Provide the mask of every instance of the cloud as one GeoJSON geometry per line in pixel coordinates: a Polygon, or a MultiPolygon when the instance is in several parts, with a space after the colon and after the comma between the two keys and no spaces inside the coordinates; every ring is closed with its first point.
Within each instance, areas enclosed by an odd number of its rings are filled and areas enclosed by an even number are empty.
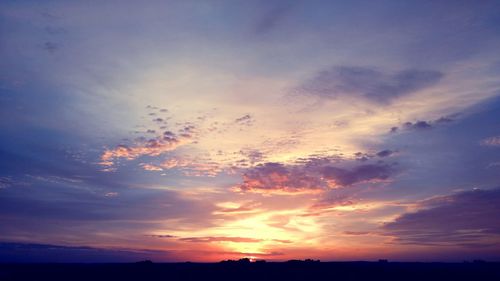
{"type": "Polygon", "coordinates": [[[264,163],[252,168],[243,174],[243,183],[237,186],[237,190],[244,191],[256,191],[263,192],[268,191],[299,192],[307,192],[324,189],[329,187],[329,183],[323,180],[318,176],[310,174],[301,167],[289,167],[280,163],[264,163]]]}
{"type": "Polygon", "coordinates": [[[11,178],[9,177],[0,177],[0,189],[9,187],[13,185],[13,182],[11,178]]]}
{"type": "Polygon", "coordinates": [[[252,117],[248,114],[245,115],[236,119],[235,120],[236,123],[244,122],[250,120],[252,117]]]}
{"type": "Polygon", "coordinates": [[[190,237],[180,238],[179,240],[181,241],[199,243],[224,242],[245,243],[256,243],[264,241],[260,239],[241,237],[226,237],[216,236],[214,237],[190,237]]]}
{"type": "Polygon", "coordinates": [[[328,179],[335,181],[336,185],[343,186],[349,186],[356,183],[374,180],[384,180],[388,179],[393,172],[393,167],[389,165],[383,164],[367,164],[358,166],[350,170],[329,166],[324,168],[323,172],[323,176],[328,179]]]}
{"type": "Polygon", "coordinates": [[[214,177],[221,173],[223,169],[222,168],[219,164],[213,161],[204,161],[196,162],[196,160],[194,160],[188,165],[186,167],[183,171],[184,175],[189,176],[202,177],[200,176],[214,177]]]}
{"type": "Polygon", "coordinates": [[[139,138],[135,144],[130,146],[126,145],[119,145],[113,149],[106,149],[101,156],[101,160],[100,164],[104,166],[112,166],[117,158],[118,159],[123,158],[127,160],[132,160],[144,156],[157,156],[169,151],[171,151],[182,145],[192,142],[192,136],[188,134],[182,134],[178,136],[170,131],[165,131],[163,135],[153,138],[144,140],[143,138],[139,138]]]}
{"type": "Polygon", "coordinates": [[[144,170],[149,171],[163,171],[162,167],[157,166],[150,164],[142,163],[141,166],[142,166],[144,170]]]}
{"type": "Polygon", "coordinates": [[[243,182],[235,187],[235,191],[270,192],[283,192],[287,193],[308,192],[316,192],[336,188],[348,186],[363,182],[387,180],[396,170],[393,165],[381,163],[357,165],[350,167],[340,167],[341,163],[332,163],[331,160],[323,158],[312,158],[305,160],[300,160],[297,164],[287,165],[279,163],[267,162],[248,169],[243,174],[243,182]]]}
{"type": "Polygon", "coordinates": [[[312,205],[310,208],[312,211],[312,213],[316,213],[318,210],[322,210],[331,208],[339,206],[350,206],[355,204],[354,195],[355,192],[344,192],[344,194],[340,195],[328,195],[323,198],[322,198],[312,205]]]}
{"type": "Polygon", "coordinates": [[[368,160],[373,157],[373,156],[367,153],[357,152],[354,154],[356,158],[356,160],[361,161],[363,162],[368,160]]]}
{"type": "Polygon", "coordinates": [[[135,262],[141,260],[151,259],[156,260],[174,257],[167,251],[163,251],[139,249],[119,249],[99,248],[83,246],[67,246],[46,244],[24,243],[9,243],[5,242],[0,244],[0,262],[41,262],[45,263],[50,262],[70,262],[74,263],[87,262],[135,262]]]}
{"type": "Polygon", "coordinates": [[[424,130],[432,128],[432,126],[429,122],[425,121],[416,121],[415,123],[409,122],[404,123],[403,125],[405,129],[410,130],[424,130]]]}
{"type": "Polygon", "coordinates": [[[161,168],[168,169],[170,169],[178,167],[185,167],[189,165],[189,161],[179,158],[171,158],[166,160],[160,164],[161,168]]]}
{"type": "Polygon", "coordinates": [[[241,149],[239,153],[247,158],[250,164],[252,165],[256,163],[261,162],[265,159],[265,155],[261,151],[254,149],[241,149]]]}
{"type": "Polygon", "coordinates": [[[189,176],[203,176],[214,177],[218,175],[223,170],[221,166],[216,162],[205,159],[194,159],[178,157],[168,159],[157,165],[144,163],[141,164],[144,170],[151,171],[161,171],[173,169],[178,169],[182,171],[184,175],[189,176]]]}
{"type": "Polygon", "coordinates": [[[358,152],[354,153],[355,159],[358,161],[365,162],[375,157],[379,157],[381,158],[388,157],[394,154],[396,152],[391,150],[386,149],[373,154],[374,153],[370,153],[358,152]]]}
{"type": "Polygon", "coordinates": [[[436,84],[443,77],[443,73],[433,70],[406,69],[392,73],[386,73],[373,68],[354,66],[335,66],[317,73],[315,77],[311,78],[298,88],[299,92],[327,99],[334,99],[346,95],[364,98],[380,104],[386,104],[395,98],[421,90],[436,84]]]}
{"type": "Polygon", "coordinates": [[[381,150],[383,151],[379,151],[376,155],[379,157],[384,158],[382,157],[387,157],[391,156],[394,152],[395,151],[387,150],[381,150]]]}
{"type": "Polygon", "coordinates": [[[395,243],[423,245],[441,245],[484,246],[493,244],[500,247],[500,221],[498,217],[500,210],[500,188],[486,190],[476,189],[469,191],[465,191],[449,195],[435,197],[419,202],[417,211],[412,213],[405,213],[391,222],[382,225],[382,232],[386,235],[394,237],[395,243]]]}
{"type": "Polygon", "coordinates": [[[150,237],[159,238],[175,238],[178,236],[172,235],[149,235],[150,237]]]}
{"type": "Polygon", "coordinates": [[[265,241],[271,241],[281,243],[293,243],[289,240],[275,239],[271,239],[267,240],[254,238],[245,237],[225,236],[213,236],[191,237],[180,237],[173,235],[149,235],[150,237],[159,238],[175,238],[179,241],[185,242],[200,243],[226,242],[241,243],[257,243],[265,241]]]}
{"type": "MultiPolygon", "coordinates": [[[[414,122],[407,122],[403,123],[401,128],[407,131],[425,131],[433,128],[438,125],[443,125],[455,121],[454,117],[458,115],[457,114],[452,117],[453,116],[447,116],[439,118],[439,119],[427,121],[418,120],[414,122]]],[[[392,133],[397,133],[400,128],[396,126],[395,126],[390,129],[391,134],[392,133]]]]}
{"type": "Polygon", "coordinates": [[[461,114],[455,114],[452,116],[447,116],[441,117],[438,119],[434,120],[434,123],[439,124],[443,124],[452,122],[456,119],[453,119],[461,114]]]}
{"type": "Polygon", "coordinates": [[[483,140],[479,143],[483,146],[500,146],[500,136],[493,136],[495,137],[490,137],[483,140]]]}
{"type": "Polygon", "coordinates": [[[101,173],[102,179],[93,179],[85,177],[85,182],[72,184],[67,182],[51,182],[37,181],[22,188],[8,188],[0,191],[4,194],[0,197],[0,211],[4,223],[0,224],[0,232],[4,239],[15,239],[21,235],[32,241],[38,241],[39,237],[44,237],[56,239],[66,235],[79,235],[84,234],[81,241],[94,241],[95,233],[99,231],[105,231],[117,236],[125,231],[132,236],[137,232],[142,233],[148,229],[155,228],[158,220],[176,219],[175,227],[183,228],[192,225],[199,227],[212,226],[210,218],[216,207],[211,202],[195,199],[189,199],[177,192],[165,190],[136,188],[135,176],[128,173],[123,173],[119,175],[101,173]],[[61,223],[54,228],[50,222],[55,220],[61,223]],[[113,221],[120,221],[119,225],[109,224],[113,221]]]}
{"type": "Polygon", "coordinates": [[[279,242],[277,243],[282,243],[287,244],[292,243],[294,242],[290,240],[280,239],[273,239],[270,241],[279,242]]]}
{"type": "Polygon", "coordinates": [[[258,211],[258,207],[262,204],[260,202],[250,201],[249,202],[245,202],[240,204],[229,202],[217,204],[217,205],[221,208],[214,212],[214,214],[221,214],[228,215],[246,213],[252,213],[258,211]]]}
{"type": "Polygon", "coordinates": [[[44,49],[50,53],[53,53],[59,49],[59,45],[53,42],[47,41],[43,46],[44,49]]]}
{"type": "Polygon", "coordinates": [[[247,114],[245,115],[235,119],[235,123],[240,125],[249,126],[253,125],[254,121],[253,117],[249,114],[247,114]]]}
{"type": "Polygon", "coordinates": [[[263,34],[268,32],[278,25],[279,22],[284,19],[291,9],[293,5],[293,1],[274,1],[272,2],[266,1],[266,3],[272,3],[271,7],[264,11],[262,15],[258,21],[255,27],[255,32],[258,34],[263,34]]]}
{"type": "Polygon", "coordinates": [[[344,231],[343,234],[353,236],[367,235],[371,234],[371,232],[361,231],[344,231]]]}

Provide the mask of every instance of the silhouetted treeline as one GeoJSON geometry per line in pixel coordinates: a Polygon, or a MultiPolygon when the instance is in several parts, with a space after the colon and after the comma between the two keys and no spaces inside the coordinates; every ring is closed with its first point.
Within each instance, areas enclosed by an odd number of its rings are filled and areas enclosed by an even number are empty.
{"type": "Polygon", "coordinates": [[[92,280],[123,280],[216,280],[220,281],[227,280],[271,280],[275,281],[280,280],[338,280],[342,281],[357,280],[427,280],[496,280],[500,280],[500,263],[492,263],[480,261],[457,263],[408,263],[390,262],[383,260],[376,262],[320,262],[316,260],[293,260],[281,263],[260,261],[261,262],[252,262],[247,259],[241,259],[236,261],[230,260],[217,263],[154,263],[150,261],[145,261],[129,264],[0,264],[0,281],[33,280],[48,280],[52,281],[61,280],[67,281],[92,280]]]}

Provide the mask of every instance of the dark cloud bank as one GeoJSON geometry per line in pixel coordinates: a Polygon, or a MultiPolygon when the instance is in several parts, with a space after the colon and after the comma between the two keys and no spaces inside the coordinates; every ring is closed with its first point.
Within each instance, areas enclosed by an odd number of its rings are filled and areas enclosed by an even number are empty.
{"type": "Polygon", "coordinates": [[[479,189],[461,192],[445,196],[440,196],[425,200],[419,203],[421,210],[411,213],[404,214],[392,222],[383,225],[382,229],[385,234],[395,237],[395,243],[422,245],[477,247],[495,247],[500,249],[500,221],[499,217],[500,211],[500,188],[485,190],[479,189]]]}
{"type": "Polygon", "coordinates": [[[167,251],[118,249],[108,249],[80,246],[67,246],[46,244],[24,243],[16,243],[0,242],[0,262],[60,262],[69,263],[92,262],[134,262],[139,260],[159,258],[167,256],[171,256],[167,251]]]}
{"type": "Polygon", "coordinates": [[[335,66],[318,73],[298,88],[299,92],[316,96],[321,98],[334,99],[344,95],[356,96],[361,97],[376,103],[383,104],[389,103],[392,99],[415,92],[434,85],[445,75],[441,72],[434,70],[406,69],[394,72],[395,73],[384,72],[374,68],[355,66],[335,66]]]}

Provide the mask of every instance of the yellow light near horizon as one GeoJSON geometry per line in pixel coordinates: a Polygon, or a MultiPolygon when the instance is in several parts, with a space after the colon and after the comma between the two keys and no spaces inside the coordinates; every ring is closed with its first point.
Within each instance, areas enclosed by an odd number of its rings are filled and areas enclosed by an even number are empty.
{"type": "Polygon", "coordinates": [[[253,238],[261,240],[260,242],[248,243],[238,243],[228,242],[224,244],[236,251],[245,253],[265,253],[267,248],[281,244],[285,241],[299,241],[303,244],[309,234],[313,233],[317,234],[321,232],[321,228],[312,217],[301,217],[296,215],[299,213],[296,209],[292,211],[272,211],[258,214],[254,216],[230,222],[218,228],[217,233],[222,232],[225,236],[253,238]],[[284,216],[287,222],[280,225],[273,223],[273,216],[284,216]]]}

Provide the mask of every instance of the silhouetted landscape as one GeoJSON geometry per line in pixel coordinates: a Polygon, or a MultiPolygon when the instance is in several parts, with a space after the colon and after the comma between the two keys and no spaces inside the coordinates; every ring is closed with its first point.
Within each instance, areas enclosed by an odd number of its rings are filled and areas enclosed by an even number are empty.
{"type": "Polygon", "coordinates": [[[323,262],[311,260],[302,261],[298,260],[293,260],[286,262],[271,262],[261,261],[251,262],[247,259],[242,259],[238,261],[225,261],[218,263],[154,263],[150,261],[144,261],[136,263],[108,264],[0,264],[0,280],[4,281],[25,280],[312,280],[442,280],[500,280],[500,263],[492,262],[477,261],[458,263],[430,263],[390,262],[383,260],[376,262],[323,262]]]}

